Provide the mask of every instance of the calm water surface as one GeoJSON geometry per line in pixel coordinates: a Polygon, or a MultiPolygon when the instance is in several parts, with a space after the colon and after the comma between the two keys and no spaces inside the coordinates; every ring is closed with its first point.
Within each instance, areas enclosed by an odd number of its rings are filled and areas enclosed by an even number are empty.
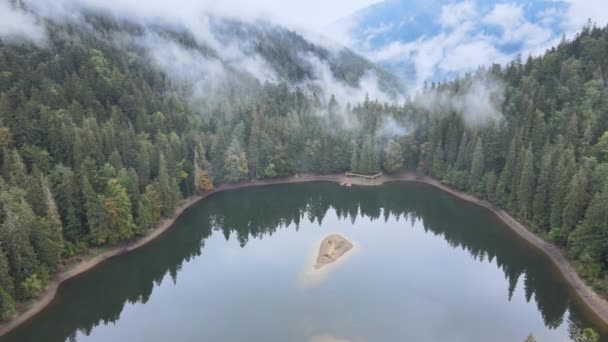
{"type": "Polygon", "coordinates": [[[585,326],[600,330],[576,301],[549,261],[539,252],[520,240],[487,211],[424,185],[394,184],[371,188],[344,188],[330,183],[312,183],[246,189],[217,194],[189,210],[163,237],[132,253],[118,257],[63,285],[55,302],[32,320],[4,338],[0,342],[79,341],[300,341],[307,342],[430,341],[522,341],[532,332],[539,342],[568,341],[585,326]],[[313,273],[312,264],[320,241],[331,233],[340,233],[356,246],[338,262],[313,273]]]}

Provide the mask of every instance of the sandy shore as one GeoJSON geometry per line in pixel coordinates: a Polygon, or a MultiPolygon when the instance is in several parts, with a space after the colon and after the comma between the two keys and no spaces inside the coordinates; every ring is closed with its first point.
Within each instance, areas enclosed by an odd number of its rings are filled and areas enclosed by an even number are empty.
{"type": "Polygon", "coordinates": [[[325,181],[339,183],[348,183],[360,186],[374,186],[397,181],[424,183],[438,188],[459,198],[486,208],[491,211],[509,227],[521,237],[544,252],[556,266],[579,298],[604,325],[608,327],[608,302],[586,285],[573,268],[559,249],[534,234],[505,211],[488,202],[449,187],[430,177],[420,177],[413,173],[403,173],[395,175],[387,175],[371,180],[356,178],[350,178],[343,175],[298,175],[290,177],[267,180],[253,180],[221,185],[209,192],[191,197],[181,203],[175,211],[173,216],[164,220],[159,226],[136,240],[115,246],[97,255],[94,250],[69,262],[58,271],[49,282],[45,290],[26,307],[19,312],[13,319],[0,324],[0,337],[28,320],[44,309],[54,298],[60,285],[65,281],[89,270],[108,259],[134,250],[157,238],[171,227],[180,216],[190,207],[205,198],[219,192],[242,188],[268,185],[325,181]]]}

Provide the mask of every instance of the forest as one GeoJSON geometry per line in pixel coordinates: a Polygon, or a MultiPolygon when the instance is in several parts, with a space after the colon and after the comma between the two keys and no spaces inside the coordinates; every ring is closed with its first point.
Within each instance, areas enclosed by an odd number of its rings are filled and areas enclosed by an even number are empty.
{"type": "MultiPolygon", "coordinates": [[[[517,58],[504,66],[495,64],[449,82],[427,85],[422,91],[397,103],[366,96],[359,102],[298,84],[308,77],[307,64],[297,59],[299,48],[329,59],[325,52],[288,33],[266,33],[254,48],[285,76],[277,82],[259,82],[254,79],[228,83],[222,92],[193,100],[192,91],[145,58],[137,48],[126,48],[106,38],[108,33],[124,30],[137,32],[139,28],[97,18],[88,18],[97,35],[68,24],[47,23],[50,43],[46,46],[0,39],[0,319],[14,316],[18,303],[36,297],[60,265],[91,247],[112,245],[143,235],[172,213],[181,200],[219,184],[257,178],[283,177],[299,173],[382,172],[392,173],[408,170],[432,177],[488,200],[509,211],[536,233],[562,247],[585,279],[601,294],[608,294],[608,29],[589,24],[572,40],[565,40],[539,57],[517,58]],[[501,116],[476,120],[469,107],[452,105],[478,91],[498,83],[500,91],[490,94],[490,101],[500,109],[501,116]]],[[[350,52],[330,61],[337,82],[352,84],[362,77],[364,68],[376,68],[350,52]]],[[[165,36],[204,51],[183,34],[167,31],[165,36]]],[[[398,88],[389,75],[382,74],[386,91],[398,88]]]]}

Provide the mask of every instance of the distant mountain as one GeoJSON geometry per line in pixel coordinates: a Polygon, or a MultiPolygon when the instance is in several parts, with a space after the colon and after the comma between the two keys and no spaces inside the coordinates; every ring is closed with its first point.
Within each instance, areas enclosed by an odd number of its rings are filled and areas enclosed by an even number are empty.
{"type": "Polygon", "coordinates": [[[436,80],[475,69],[478,65],[508,61],[519,53],[540,53],[560,39],[563,31],[563,13],[566,8],[566,3],[551,1],[528,1],[516,0],[507,2],[494,0],[486,1],[444,1],[432,0],[420,2],[397,0],[386,0],[359,11],[335,24],[345,30],[351,40],[351,47],[411,80],[436,80]]]}
{"type": "Polygon", "coordinates": [[[260,56],[267,65],[271,67],[272,73],[277,81],[299,84],[305,84],[309,81],[316,81],[328,75],[324,75],[324,67],[336,81],[350,87],[358,87],[363,78],[371,74],[377,79],[378,85],[382,91],[395,95],[402,90],[399,79],[387,72],[380,66],[346,48],[329,49],[307,40],[297,33],[267,22],[257,22],[253,24],[233,20],[221,19],[214,19],[211,26],[216,37],[223,45],[237,45],[247,55],[260,56]]]}
{"type": "Polygon", "coordinates": [[[60,24],[55,28],[66,35],[74,35],[77,31],[80,40],[88,40],[92,35],[110,42],[124,52],[129,52],[136,58],[153,64],[166,74],[169,79],[182,86],[191,86],[194,93],[198,92],[208,98],[210,93],[229,90],[254,97],[253,92],[266,82],[277,84],[283,83],[291,88],[298,88],[310,94],[315,94],[327,102],[335,92],[343,98],[350,94],[353,102],[363,100],[370,81],[378,92],[374,95],[385,100],[397,97],[402,91],[400,80],[376,64],[346,48],[330,49],[308,41],[298,34],[283,27],[262,21],[252,23],[210,16],[205,24],[205,34],[196,34],[187,28],[174,25],[148,24],[96,14],[83,15],[79,20],[60,24]]]}

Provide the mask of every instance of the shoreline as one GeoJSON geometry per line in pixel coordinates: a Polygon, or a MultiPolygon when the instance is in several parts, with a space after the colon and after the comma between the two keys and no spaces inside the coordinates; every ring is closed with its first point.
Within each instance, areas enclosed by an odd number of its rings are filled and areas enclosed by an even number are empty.
{"type": "Polygon", "coordinates": [[[412,182],[425,184],[446,192],[460,199],[485,208],[490,211],[517,235],[541,251],[549,258],[576,296],[604,326],[608,328],[608,302],[584,282],[558,247],[544,240],[529,230],[507,212],[491,203],[464,192],[452,188],[429,176],[420,176],[410,172],[405,172],[399,174],[387,175],[371,180],[347,177],[343,174],[323,175],[314,175],[304,174],[281,178],[262,180],[256,179],[233,183],[222,184],[208,192],[192,196],[181,202],[170,218],[163,219],[160,224],[137,239],[116,245],[98,255],[94,255],[93,249],[59,268],[39,296],[30,301],[31,305],[17,313],[11,320],[0,323],[0,336],[5,335],[30,319],[43,310],[54,300],[59,288],[63,282],[86,272],[108,259],[130,252],[156,239],[173,226],[176,221],[191,207],[207,197],[220,192],[245,188],[271,185],[314,182],[348,183],[359,186],[376,186],[392,182],[412,182]]]}

